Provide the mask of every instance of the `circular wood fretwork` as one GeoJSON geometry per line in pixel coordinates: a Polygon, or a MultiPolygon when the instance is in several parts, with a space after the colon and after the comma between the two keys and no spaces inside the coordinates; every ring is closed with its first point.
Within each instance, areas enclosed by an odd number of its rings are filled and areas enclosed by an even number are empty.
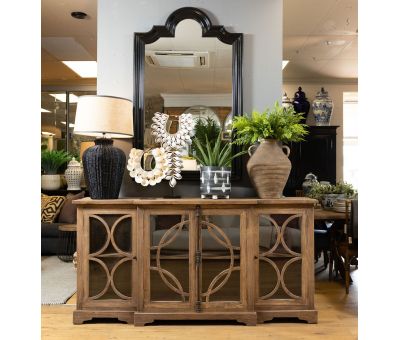
{"type": "Polygon", "coordinates": [[[240,271],[240,266],[234,266],[234,250],[240,251],[240,247],[233,246],[229,238],[220,227],[208,221],[203,221],[200,222],[201,229],[202,228],[206,227],[211,237],[222,246],[226,248],[229,252],[229,267],[223,270],[214,277],[205,292],[200,295],[205,298],[207,304],[210,300],[211,295],[222,289],[229,279],[233,271],[240,271]]]}
{"type": "Polygon", "coordinates": [[[122,221],[133,218],[129,215],[123,215],[116,219],[114,223],[110,227],[105,219],[98,215],[90,215],[90,217],[100,222],[100,224],[104,227],[106,234],[106,239],[104,243],[99,249],[94,252],[89,254],[88,260],[97,263],[104,272],[106,276],[106,281],[104,286],[99,293],[89,297],[90,300],[95,300],[99,299],[107,293],[111,286],[111,289],[116,295],[122,299],[131,299],[131,296],[125,295],[117,288],[114,280],[114,276],[119,267],[124,263],[128,261],[132,261],[134,258],[132,254],[123,250],[118,246],[114,236],[116,229],[120,226],[122,221]],[[111,257],[120,258],[111,268],[108,267],[104,259],[111,257]],[[113,249],[113,254],[107,253],[106,252],[111,245],[113,249]]]}
{"type": "Polygon", "coordinates": [[[157,271],[165,285],[174,292],[180,295],[182,302],[185,302],[187,297],[189,296],[189,292],[185,292],[182,285],[176,276],[172,273],[166,269],[162,268],[161,261],[161,250],[173,242],[182,233],[184,229],[188,229],[189,222],[190,221],[186,220],[176,224],[167,230],[163,235],[157,246],[152,246],[150,250],[156,250],[156,267],[152,266],[151,265],[150,270],[157,271]]]}
{"type": "MultiPolygon", "coordinates": [[[[259,299],[264,300],[272,298],[281,286],[283,290],[289,297],[295,299],[299,299],[302,297],[295,294],[288,289],[285,280],[285,274],[289,266],[295,262],[302,261],[301,253],[296,252],[291,249],[287,244],[284,237],[284,234],[289,222],[297,218],[301,220],[302,216],[301,214],[296,214],[288,217],[280,227],[275,220],[269,216],[265,216],[272,224],[275,229],[276,233],[276,239],[274,244],[269,250],[264,252],[260,252],[257,257],[258,261],[262,261],[267,263],[271,265],[275,272],[276,276],[276,283],[271,291],[259,297],[259,299]],[[283,256],[290,259],[285,263],[280,271],[278,267],[275,262],[271,259],[276,255],[276,251],[280,245],[287,253],[283,256]]],[[[301,229],[301,221],[299,224],[301,229]]]]}

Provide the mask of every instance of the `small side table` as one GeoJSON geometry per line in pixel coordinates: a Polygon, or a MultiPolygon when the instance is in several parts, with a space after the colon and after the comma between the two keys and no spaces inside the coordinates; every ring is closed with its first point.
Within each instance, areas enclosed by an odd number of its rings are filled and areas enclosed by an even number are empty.
{"type": "Polygon", "coordinates": [[[76,250],[76,224],[65,224],[58,227],[59,233],[59,245],[58,258],[65,262],[71,262],[73,259],[73,255],[76,250]]]}

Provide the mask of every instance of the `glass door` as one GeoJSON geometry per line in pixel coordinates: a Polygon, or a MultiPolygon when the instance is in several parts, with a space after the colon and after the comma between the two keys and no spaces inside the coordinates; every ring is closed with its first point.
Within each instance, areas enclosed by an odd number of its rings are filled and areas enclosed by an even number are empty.
{"type": "Polygon", "coordinates": [[[150,210],[145,212],[144,239],[144,252],[145,256],[144,261],[144,307],[145,311],[149,311],[153,308],[175,308],[187,310],[191,309],[193,304],[191,295],[194,287],[190,285],[194,282],[193,271],[194,254],[193,247],[193,236],[191,222],[191,218],[194,212],[174,209],[170,209],[150,210]]]}
{"type": "Polygon", "coordinates": [[[94,210],[84,214],[85,235],[88,241],[84,245],[85,249],[82,253],[87,254],[87,261],[84,265],[87,269],[88,277],[84,291],[86,295],[84,304],[89,307],[92,306],[126,306],[136,306],[136,300],[134,289],[137,283],[133,280],[136,267],[136,235],[135,214],[129,211],[121,215],[121,210],[113,212],[111,211],[106,213],[94,210]]]}
{"type": "Polygon", "coordinates": [[[305,233],[304,226],[304,219],[301,213],[297,214],[280,214],[273,211],[262,211],[258,216],[258,231],[256,234],[258,247],[256,256],[257,286],[256,293],[257,299],[257,303],[262,305],[269,304],[283,305],[286,300],[297,300],[300,304],[303,300],[302,283],[303,270],[302,239],[305,233]]]}
{"type": "Polygon", "coordinates": [[[199,254],[201,262],[199,274],[199,285],[200,295],[198,299],[197,309],[206,310],[216,308],[221,308],[222,301],[225,309],[234,308],[236,311],[238,307],[243,306],[243,293],[244,289],[241,285],[244,281],[244,261],[241,255],[245,253],[246,240],[245,233],[245,212],[238,210],[226,210],[209,209],[202,210],[199,222],[198,243],[199,254]]]}

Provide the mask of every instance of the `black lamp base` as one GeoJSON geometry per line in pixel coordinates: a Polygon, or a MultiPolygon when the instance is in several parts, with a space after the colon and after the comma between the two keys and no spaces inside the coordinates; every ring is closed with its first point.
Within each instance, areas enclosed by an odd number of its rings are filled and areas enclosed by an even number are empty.
{"type": "Polygon", "coordinates": [[[93,199],[115,199],[119,197],[119,193],[122,182],[123,175],[126,163],[126,156],[122,150],[113,146],[113,140],[105,138],[95,139],[95,145],[87,149],[82,156],[85,178],[89,195],[93,199]]]}

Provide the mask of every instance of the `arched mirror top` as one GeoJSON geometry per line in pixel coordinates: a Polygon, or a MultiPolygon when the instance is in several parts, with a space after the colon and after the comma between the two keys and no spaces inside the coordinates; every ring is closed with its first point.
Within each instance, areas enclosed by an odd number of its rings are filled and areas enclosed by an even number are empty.
{"type": "Polygon", "coordinates": [[[141,33],[134,33],[138,36],[147,44],[149,44],[155,41],[161,37],[175,37],[175,31],[177,26],[182,20],[191,19],[199,23],[202,30],[202,37],[215,37],[227,44],[233,44],[238,39],[242,39],[242,33],[231,33],[225,30],[224,26],[218,25],[213,25],[210,19],[205,12],[197,8],[191,7],[183,7],[170,14],[166,21],[165,26],[155,25],[153,27],[149,32],[141,33]]]}
{"type": "MultiPolygon", "coordinates": [[[[180,114],[190,112],[198,116],[213,116],[213,121],[217,122],[222,131],[221,135],[226,143],[230,140],[230,131],[224,131],[224,123],[228,115],[234,116],[242,115],[242,33],[229,33],[223,26],[213,26],[208,16],[200,9],[189,7],[184,7],[175,11],[167,18],[165,26],[155,25],[149,32],[141,33],[135,33],[134,42],[135,93],[134,124],[135,128],[134,139],[134,147],[140,149],[147,149],[155,146],[155,141],[151,133],[152,118],[155,112],[164,112],[170,116],[167,126],[171,134],[177,129],[177,120],[180,114]]],[[[183,180],[199,178],[198,168],[190,167],[182,172],[183,180]]],[[[241,174],[241,167],[240,158],[236,158],[232,163],[232,179],[239,179],[241,174]]],[[[189,147],[185,150],[189,156],[192,151],[189,147]]]]}

